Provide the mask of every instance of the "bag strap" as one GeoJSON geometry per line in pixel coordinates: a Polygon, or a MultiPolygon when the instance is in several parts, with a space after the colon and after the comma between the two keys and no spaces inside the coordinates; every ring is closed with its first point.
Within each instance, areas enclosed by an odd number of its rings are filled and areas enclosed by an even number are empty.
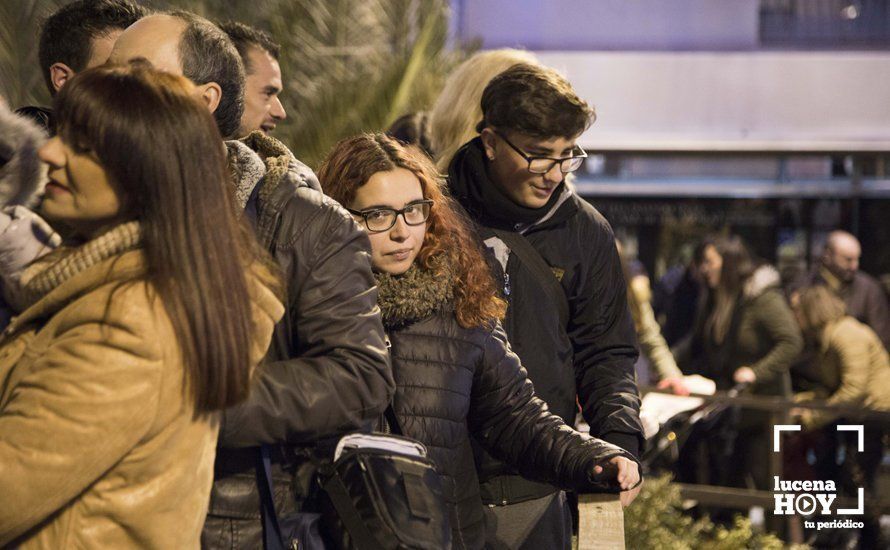
{"type": "Polygon", "coordinates": [[[569,305],[565,292],[550,267],[541,255],[521,233],[490,228],[494,235],[502,240],[518,257],[523,264],[527,266],[535,278],[549,296],[551,300],[557,307],[562,326],[567,328],[569,317],[569,305]]]}
{"type": "Polygon", "coordinates": [[[261,501],[261,513],[263,521],[263,537],[265,550],[286,550],[279,522],[274,503],[274,492],[271,473],[271,447],[263,444],[260,448],[260,454],[257,466],[257,483],[261,501]]]}
{"type": "Polygon", "coordinates": [[[403,432],[397,418],[391,405],[384,411],[384,417],[390,428],[391,432],[396,435],[403,436],[403,432]]]}
{"type": "Polygon", "coordinates": [[[351,498],[336,469],[331,464],[325,467],[328,478],[323,487],[337,512],[339,517],[352,539],[355,547],[359,550],[376,550],[383,547],[376,538],[368,529],[355,507],[351,498]]]}

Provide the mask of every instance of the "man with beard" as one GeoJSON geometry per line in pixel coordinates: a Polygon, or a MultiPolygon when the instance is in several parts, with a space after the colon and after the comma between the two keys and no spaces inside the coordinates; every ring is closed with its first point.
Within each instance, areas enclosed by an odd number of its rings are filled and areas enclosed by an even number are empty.
{"type": "Polygon", "coordinates": [[[239,52],[246,72],[246,82],[244,94],[244,112],[237,135],[245,136],[258,129],[269,136],[275,130],[276,126],[286,118],[286,113],[279,96],[283,89],[282,77],[279,61],[280,46],[265,32],[238,22],[228,22],[219,26],[229,37],[239,52]]]}
{"type": "Polygon", "coordinates": [[[803,284],[797,286],[827,285],[844,301],[849,315],[872,328],[879,337],[886,348],[890,345],[890,314],[887,296],[879,282],[866,273],[859,270],[859,263],[862,252],[860,243],[856,237],[846,231],[836,230],[829,234],[818,267],[809,274],[803,284]]]}

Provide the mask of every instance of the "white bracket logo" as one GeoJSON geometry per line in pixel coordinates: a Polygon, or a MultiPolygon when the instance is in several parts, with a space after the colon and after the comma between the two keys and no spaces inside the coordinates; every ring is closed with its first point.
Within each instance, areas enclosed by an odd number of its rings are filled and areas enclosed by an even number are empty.
{"type": "MultiPolygon", "coordinates": [[[[773,452],[780,452],[781,432],[786,432],[801,431],[801,425],[774,425],[773,442],[773,452]]],[[[837,431],[850,431],[857,432],[857,452],[864,452],[864,429],[863,425],[837,425],[837,431]]],[[[838,509],[835,514],[842,515],[860,515],[864,513],[864,488],[858,488],[858,504],[857,508],[852,508],[838,509]]]]}

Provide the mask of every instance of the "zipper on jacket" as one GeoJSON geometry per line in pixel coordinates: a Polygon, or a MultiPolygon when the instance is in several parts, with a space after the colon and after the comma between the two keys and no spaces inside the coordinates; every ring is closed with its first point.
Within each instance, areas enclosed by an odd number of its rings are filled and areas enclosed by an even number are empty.
{"type": "Polygon", "coordinates": [[[511,290],[510,277],[509,273],[504,272],[504,295],[506,296],[510,296],[511,294],[511,290]]]}

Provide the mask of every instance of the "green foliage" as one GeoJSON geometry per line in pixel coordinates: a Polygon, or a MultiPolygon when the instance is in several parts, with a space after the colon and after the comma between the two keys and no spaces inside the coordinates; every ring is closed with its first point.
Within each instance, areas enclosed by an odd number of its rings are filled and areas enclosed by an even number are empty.
{"type": "MultiPolygon", "coordinates": [[[[282,100],[289,117],[274,134],[288,144],[300,159],[314,168],[336,141],[360,132],[382,130],[401,114],[428,108],[434,100],[449,69],[460,60],[461,52],[447,49],[448,15],[447,0],[208,0],[141,0],[143,4],[155,9],[187,9],[215,21],[238,20],[267,31],[282,45],[281,64],[284,83],[282,100]]],[[[0,92],[14,106],[29,104],[47,104],[49,100],[37,63],[36,38],[41,20],[67,0],[1,0],[0,5],[0,92]]]]}
{"type": "MultiPolygon", "coordinates": [[[[753,530],[749,520],[740,516],[736,517],[734,526],[730,529],[716,525],[706,518],[695,520],[682,512],[682,500],[678,486],[672,484],[669,475],[648,478],[638,498],[625,511],[625,540],[627,548],[638,550],[658,549],[687,550],[737,550],[741,549],[778,550],[785,548],[781,540],[771,534],[758,533],[753,530]]],[[[805,547],[796,547],[800,550],[805,547]]]]}
{"type": "Polygon", "coordinates": [[[38,66],[37,46],[39,24],[42,20],[60,6],[66,4],[65,0],[1,0],[0,5],[0,96],[4,97],[12,107],[27,105],[48,104],[50,97],[38,66]]]}

